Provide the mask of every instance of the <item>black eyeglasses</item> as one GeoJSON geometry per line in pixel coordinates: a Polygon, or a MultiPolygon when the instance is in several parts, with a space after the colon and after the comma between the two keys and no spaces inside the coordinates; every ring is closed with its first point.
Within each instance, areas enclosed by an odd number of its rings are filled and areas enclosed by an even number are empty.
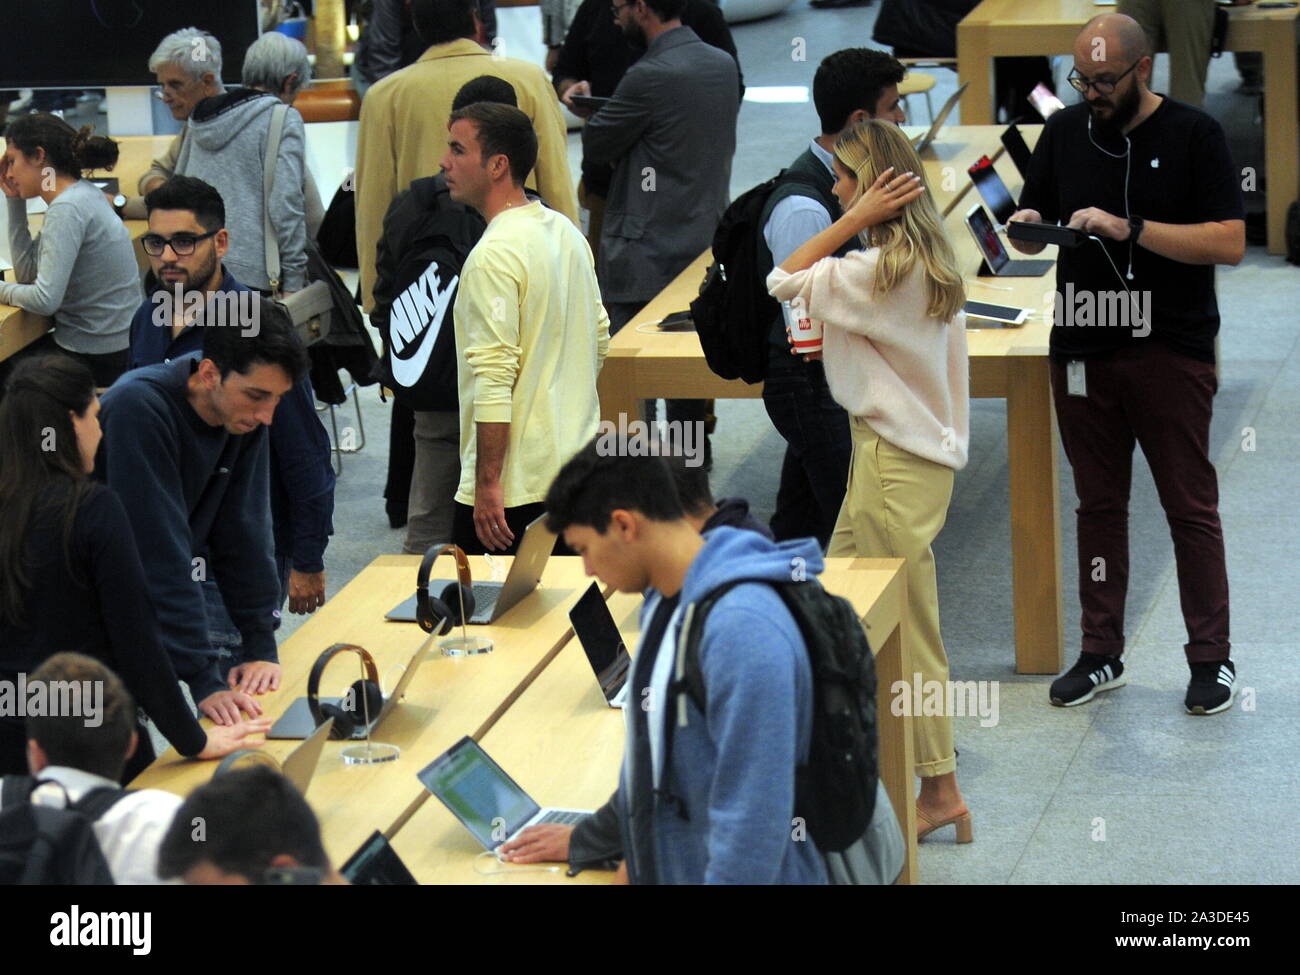
{"type": "Polygon", "coordinates": [[[1085,95],[1090,87],[1095,89],[1099,95],[1108,95],[1113,93],[1119,81],[1133,71],[1141,61],[1141,58],[1113,80],[1090,80],[1080,74],[1077,68],[1073,69],[1067,79],[1070,85],[1078,92],[1085,95]]]}
{"type": "Polygon", "coordinates": [[[183,233],[166,238],[156,234],[145,234],[140,239],[142,248],[148,256],[157,257],[162,255],[166,247],[170,246],[177,256],[187,256],[193,254],[198,243],[213,236],[220,231],[214,231],[199,235],[183,233]]]}

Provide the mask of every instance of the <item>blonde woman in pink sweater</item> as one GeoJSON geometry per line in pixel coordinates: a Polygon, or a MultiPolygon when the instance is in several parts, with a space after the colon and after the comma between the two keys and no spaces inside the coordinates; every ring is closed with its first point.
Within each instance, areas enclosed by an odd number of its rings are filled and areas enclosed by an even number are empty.
{"type": "MultiPolygon", "coordinates": [[[[940,632],[935,565],[931,545],[945,521],[956,471],[967,461],[969,391],[963,281],[936,207],[925,186],[921,161],[896,125],[870,119],[845,132],[835,144],[835,194],[845,212],[837,221],[804,244],[766,279],[772,296],[790,303],[800,316],[824,322],[823,354],[829,389],[851,417],[853,452],[848,487],[827,555],[905,558],[911,660],[920,680],[946,688],[948,663],[940,632]],[[866,246],[839,258],[830,256],[857,235],[866,246]]],[[[951,715],[913,715],[917,768],[922,784],[917,800],[918,838],[953,823],[959,843],[972,840],[971,818],[957,784],[951,715]]],[[[912,681],[905,692],[910,706],[912,681]]]]}

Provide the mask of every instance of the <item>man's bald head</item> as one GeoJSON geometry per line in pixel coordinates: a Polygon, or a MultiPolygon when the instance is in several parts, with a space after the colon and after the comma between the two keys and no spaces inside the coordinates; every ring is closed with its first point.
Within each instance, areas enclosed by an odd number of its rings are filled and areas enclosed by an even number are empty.
{"type": "Polygon", "coordinates": [[[1074,52],[1076,65],[1089,64],[1093,71],[1099,71],[1102,67],[1125,66],[1132,64],[1151,52],[1147,36],[1137,21],[1125,14],[1107,13],[1093,17],[1084,27],[1076,39],[1074,52]]]}

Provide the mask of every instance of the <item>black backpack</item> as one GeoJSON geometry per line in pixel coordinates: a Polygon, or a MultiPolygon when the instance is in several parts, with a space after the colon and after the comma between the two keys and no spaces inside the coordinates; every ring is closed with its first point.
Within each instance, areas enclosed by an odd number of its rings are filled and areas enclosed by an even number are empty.
{"type": "Polygon", "coordinates": [[[760,255],[764,253],[762,242],[762,216],[771,195],[782,183],[799,180],[786,170],[740,195],[725,210],[712,240],[713,263],[709,266],[698,296],[690,305],[691,314],[709,369],[725,380],[740,378],[750,385],[765,380],[767,370],[769,333],[781,305],[769,295],[765,281],[766,271],[760,272],[760,255]]]}
{"type": "Polygon", "coordinates": [[[94,789],[64,808],[40,806],[30,803],[31,792],[43,782],[29,776],[4,776],[0,792],[0,885],[112,885],[113,879],[93,830],[93,823],[127,794],[127,790],[105,787],[94,789]]]}
{"type": "MultiPolygon", "coordinates": [[[[797,770],[794,815],[802,819],[822,855],[844,853],[865,837],[876,807],[878,772],[876,712],[876,680],[874,659],[862,624],[848,599],[827,593],[816,579],[806,581],[773,583],[764,579],[781,597],[805,640],[813,675],[813,721],[808,763],[797,770]]],[[[671,715],[677,696],[685,692],[702,714],[706,714],[707,695],[699,659],[699,647],[709,610],[734,586],[751,580],[736,580],[712,591],[693,606],[684,631],[683,678],[670,685],[668,708],[671,715]]],[[[670,722],[663,767],[669,766],[672,738],[670,722]]]]}
{"type": "Polygon", "coordinates": [[[458,410],[457,362],[452,311],[464,262],[487,226],[476,212],[452,201],[441,176],[414,181],[409,191],[396,198],[385,219],[384,238],[379,247],[380,279],[376,283],[370,323],[380,332],[384,346],[375,374],[401,404],[415,411],[458,410]]]}

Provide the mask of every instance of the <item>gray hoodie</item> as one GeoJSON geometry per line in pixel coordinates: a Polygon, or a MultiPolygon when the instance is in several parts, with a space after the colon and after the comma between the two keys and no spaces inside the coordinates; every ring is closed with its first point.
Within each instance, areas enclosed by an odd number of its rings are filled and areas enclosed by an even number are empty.
{"type": "MultiPolygon", "coordinates": [[[[263,290],[270,289],[263,240],[263,176],[266,145],[273,109],[280,103],[276,96],[250,89],[237,88],[201,101],[193,113],[177,161],[176,172],[202,179],[218,189],[224,201],[231,248],[223,263],[234,277],[246,285],[263,290]]],[[[301,116],[290,107],[284,123],[270,197],[270,221],[280,247],[281,289],[294,292],[306,286],[306,228],[303,193],[305,132],[301,116]]]]}

